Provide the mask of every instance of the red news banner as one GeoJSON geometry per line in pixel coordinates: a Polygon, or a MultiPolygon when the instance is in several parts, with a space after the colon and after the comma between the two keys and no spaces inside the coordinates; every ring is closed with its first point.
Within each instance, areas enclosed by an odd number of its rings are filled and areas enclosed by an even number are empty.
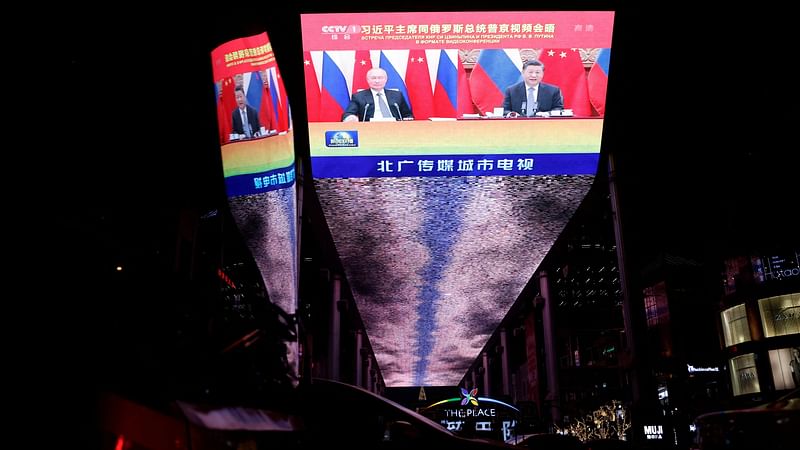
{"type": "Polygon", "coordinates": [[[512,48],[516,47],[535,48],[545,47],[566,48],[574,47],[597,48],[611,48],[612,29],[614,13],[609,11],[578,12],[574,11],[550,12],[465,12],[358,14],[318,14],[304,15],[302,21],[304,51],[323,50],[417,49],[452,47],[467,48],[512,48]]]}

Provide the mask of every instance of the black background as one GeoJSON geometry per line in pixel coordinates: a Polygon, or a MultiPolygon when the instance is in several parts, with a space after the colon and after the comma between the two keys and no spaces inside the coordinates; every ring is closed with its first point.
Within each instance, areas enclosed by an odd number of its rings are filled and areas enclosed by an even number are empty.
{"type": "MultiPolygon", "coordinates": [[[[34,307],[17,338],[32,345],[17,346],[31,362],[17,364],[14,371],[33,381],[28,400],[35,429],[52,428],[55,440],[92,444],[93,405],[86,399],[104,359],[81,347],[86,340],[72,337],[98,320],[86,303],[109,301],[95,287],[101,284],[97,258],[104,239],[91,239],[90,227],[77,236],[64,224],[87,223],[100,211],[137,211],[129,228],[156,229],[160,210],[217,205],[225,198],[218,142],[210,51],[225,41],[267,30],[292,103],[298,156],[307,156],[299,13],[350,10],[453,10],[453,6],[414,2],[390,6],[357,1],[324,9],[282,3],[280,13],[268,1],[169,8],[150,5],[65,6],[47,10],[46,17],[31,16],[48,43],[42,51],[44,81],[23,84],[47,91],[45,109],[56,124],[49,130],[47,143],[34,144],[35,162],[17,189],[35,194],[37,236],[32,240],[46,243],[27,252],[34,261],[22,269],[41,283],[28,288],[34,307]]],[[[626,242],[634,262],[642,263],[663,251],[683,253],[703,261],[753,247],[766,249],[797,244],[797,173],[794,122],[797,107],[789,46],[781,11],[765,11],[762,3],[740,11],[696,12],[688,5],[672,2],[645,8],[633,2],[492,2],[492,9],[616,9],[603,151],[616,153],[626,242]]]]}
{"type": "MultiPolygon", "coordinates": [[[[792,162],[792,131],[786,127],[795,108],[790,87],[790,54],[782,48],[780,14],[721,11],[700,13],[680,4],[648,9],[622,2],[550,3],[535,6],[553,9],[616,9],[603,151],[616,153],[624,207],[641,249],[664,243],[691,251],[698,242],[717,249],[744,244],[743,236],[756,242],[783,240],[787,228],[783,214],[795,207],[797,190],[792,162]]],[[[268,4],[254,4],[247,12],[223,7],[163,10],[153,7],[129,7],[118,12],[71,9],[53,21],[56,68],[51,71],[55,97],[52,112],[59,120],[60,136],[77,149],[60,148],[47,155],[49,181],[76,202],[96,202],[147,208],[218,201],[224,194],[217,137],[210,58],[210,51],[225,41],[267,30],[292,102],[298,155],[307,154],[299,13],[316,11],[291,5],[279,14],[268,4]]],[[[405,8],[348,2],[347,10],[449,10],[420,2],[404,3],[405,8]]],[[[500,2],[491,9],[514,10],[534,6],[500,2]]]]}

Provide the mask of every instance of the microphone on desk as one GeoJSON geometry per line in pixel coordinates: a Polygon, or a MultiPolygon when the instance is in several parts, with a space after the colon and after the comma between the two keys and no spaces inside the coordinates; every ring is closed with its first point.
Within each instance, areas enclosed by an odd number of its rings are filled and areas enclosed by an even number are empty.
{"type": "Polygon", "coordinates": [[[526,116],[526,110],[527,104],[524,100],[521,105],[521,115],[526,116]]]}
{"type": "Polygon", "coordinates": [[[538,111],[538,102],[534,101],[532,104],[531,108],[532,110],[531,116],[534,117],[538,111]]]}
{"type": "Polygon", "coordinates": [[[398,103],[393,103],[393,104],[396,109],[398,113],[398,117],[397,119],[398,121],[403,119],[402,112],[401,114],[400,109],[398,103]]]}
{"type": "Polygon", "coordinates": [[[366,116],[369,109],[373,104],[371,103],[366,103],[365,108],[364,114],[363,115],[362,122],[365,122],[366,120],[366,116]]]}

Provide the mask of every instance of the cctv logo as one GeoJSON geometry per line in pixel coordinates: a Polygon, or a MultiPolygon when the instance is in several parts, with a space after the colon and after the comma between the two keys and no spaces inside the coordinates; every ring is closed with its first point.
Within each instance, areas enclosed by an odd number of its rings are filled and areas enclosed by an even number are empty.
{"type": "Polygon", "coordinates": [[[343,25],[326,25],[321,28],[322,33],[327,34],[353,33],[356,33],[360,31],[360,27],[356,25],[349,25],[351,26],[343,25]]]}

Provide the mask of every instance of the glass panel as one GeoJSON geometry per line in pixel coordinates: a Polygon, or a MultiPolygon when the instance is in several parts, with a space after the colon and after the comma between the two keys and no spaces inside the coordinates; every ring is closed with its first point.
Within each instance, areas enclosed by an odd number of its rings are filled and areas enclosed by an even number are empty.
{"type": "Polygon", "coordinates": [[[740,395],[760,392],[760,387],[755,360],[755,354],[751,353],[732,358],[730,361],[731,378],[733,393],[736,396],[740,395]]]}
{"type": "Polygon", "coordinates": [[[751,336],[748,324],[745,304],[741,304],[723,311],[721,314],[722,323],[726,346],[731,346],[739,343],[746,342],[751,340],[751,336]]]}
{"type": "Polygon", "coordinates": [[[800,333],[800,293],[795,293],[761,299],[758,302],[765,337],[772,337],[800,333]]]}
{"type": "Polygon", "coordinates": [[[800,386],[800,347],[793,347],[774,350],[769,351],[770,361],[774,384],[776,390],[784,390],[793,389],[800,386]]]}

